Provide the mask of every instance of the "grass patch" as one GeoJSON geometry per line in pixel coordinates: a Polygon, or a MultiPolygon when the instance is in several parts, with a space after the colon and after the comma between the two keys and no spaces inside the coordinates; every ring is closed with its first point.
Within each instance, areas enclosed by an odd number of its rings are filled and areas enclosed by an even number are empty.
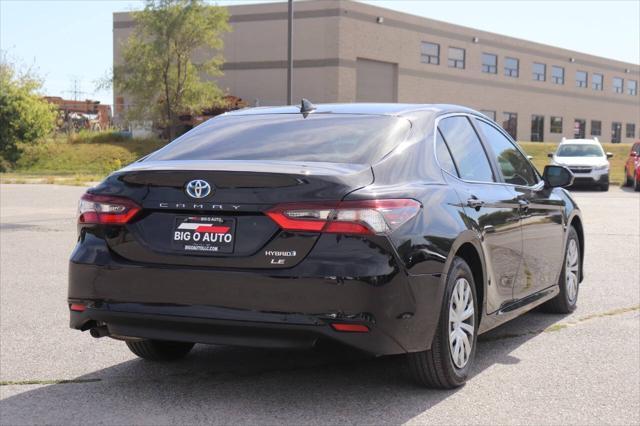
{"type": "Polygon", "coordinates": [[[108,133],[103,134],[98,133],[93,138],[75,139],[60,138],[52,139],[40,144],[21,147],[23,151],[12,172],[23,175],[81,176],[89,175],[102,177],[164,146],[166,142],[153,139],[146,139],[142,140],[121,138],[115,134],[108,133]],[[108,139],[115,135],[115,140],[108,139]],[[110,142],[103,142],[106,138],[110,142]]]}
{"type": "MultiPolygon", "coordinates": [[[[629,153],[631,146],[630,144],[620,144],[602,143],[605,152],[611,152],[614,156],[610,160],[610,184],[622,184],[624,176],[624,165],[629,153]]],[[[550,159],[547,156],[547,154],[556,150],[558,143],[536,142],[518,142],[521,148],[529,155],[533,157],[533,163],[541,174],[545,166],[549,164],[550,159]]]]}

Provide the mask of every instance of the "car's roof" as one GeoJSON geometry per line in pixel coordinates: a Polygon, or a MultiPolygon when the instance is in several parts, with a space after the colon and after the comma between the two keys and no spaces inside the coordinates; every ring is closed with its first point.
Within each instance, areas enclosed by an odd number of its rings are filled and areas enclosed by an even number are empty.
{"type": "Polygon", "coordinates": [[[566,139],[562,140],[561,144],[570,144],[568,143],[575,144],[583,144],[600,145],[599,141],[594,139],[566,139]]]}
{"type": "MultiPolygon", "coordinates": [[[[312,113],[339,114],[356,114],[371,115],[404,116],[411,115],[418,112],[433,113],[464,112],[479,114],[478,112],[463,106],[444,104],[418,104],[396,103],[335,103],[331,104],[315,104],[316,109],[312,113]]],[[[227,115],[244,115],[267,114],[296,114],[300,113],[300,105],[286,106],[261,107],[245,108],[227,113],[227,115]]]]}

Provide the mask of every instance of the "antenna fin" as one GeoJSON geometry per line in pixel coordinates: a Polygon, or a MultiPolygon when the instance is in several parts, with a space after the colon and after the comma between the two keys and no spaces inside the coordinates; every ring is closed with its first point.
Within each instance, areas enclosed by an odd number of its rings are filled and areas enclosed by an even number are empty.
{"type": "Polygon", "coordinates": [[[302,113],[304,118],[305,118],[311,113],[317,109],[315,105],[307,99],[302,97],[300,109],[300,113],[302,113]]]}

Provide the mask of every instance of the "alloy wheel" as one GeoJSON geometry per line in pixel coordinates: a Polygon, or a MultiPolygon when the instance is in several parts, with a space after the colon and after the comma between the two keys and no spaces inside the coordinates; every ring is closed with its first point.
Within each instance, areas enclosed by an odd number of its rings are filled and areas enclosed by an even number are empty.
{"type": "Polygon", "coordinates": [[[575,239],[570,239],[568,244],[566,257],[565,276],[567,296],[571,304],[575,303],[577,299],[579,278],[578,276],[579,270],[579,252],[577,243],[575,239]]]}
{"type": "Polygon", "coordinates": [[[459,278],[456,282],[450,299],[449,320],[449,342],[451,357],[456,367],[460,369],[464,368],[468,361],[471,355],[474,338],[475,326],[474,303],[472,291],[468,280],[464,278],[459,278]]]}

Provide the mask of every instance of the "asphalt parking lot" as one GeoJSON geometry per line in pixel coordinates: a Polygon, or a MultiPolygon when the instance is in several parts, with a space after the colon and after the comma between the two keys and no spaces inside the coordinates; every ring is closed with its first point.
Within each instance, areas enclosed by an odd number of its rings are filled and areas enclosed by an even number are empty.
{"type": "Polygon", "coordinates": [[[119,340],[99,339],[69,329],[66,300],[67,260],[75,242],[75,205],[84,188],[48,185],[0,185],[1,224],[0,254],[0,424],[193,424],[204,423],[277,424],[385,424],[640,424],[640,193],[614,187],[607,193],[583,191],[573,192],[584,213],[586,240],[585,280],[580,289],[579,309],[567,317],[534,311],[481,337],[473,377],[465,387],[452,391],[431,391],[414,386],[405,376],[402,357],[371,359],[339,352],[293,351],[198,346],[186,360],[169,364],[153,364],[137,359],[119,340]]]}

